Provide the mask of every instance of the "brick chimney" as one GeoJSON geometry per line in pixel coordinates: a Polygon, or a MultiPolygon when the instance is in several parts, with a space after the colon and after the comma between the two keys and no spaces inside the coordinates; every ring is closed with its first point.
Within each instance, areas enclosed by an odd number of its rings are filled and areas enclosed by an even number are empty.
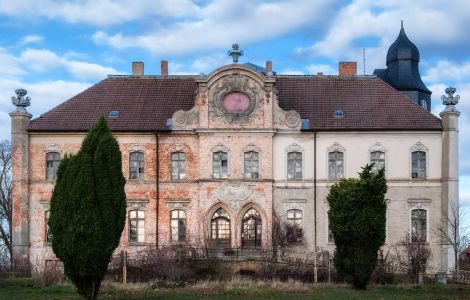
{"type": "Polygon", "coordinates": [[[164,77],[168,76],[168,61],[164,60],[162,60],[161,63],[161,76],[164,77]]]}
{"type": "Polygon", "coordinates": [[[272,66],[272,61],[266,61],[266,66],[265,71],[266,69],[266,74],[267,76],[271,76],[273,75],[272,66]]]}
{"type": "Polygon", "coordinates": [[[348,76],[356,76],[357,74],[357,63],[355,62],[339,62],[339,75],[348,76]]]}
{"type": "Polygon", "coordinates": [[[144,74],[144,63],[142,62],[133,62],[132,65],[132,74],[135,76],[143,76],[144,74]]]}

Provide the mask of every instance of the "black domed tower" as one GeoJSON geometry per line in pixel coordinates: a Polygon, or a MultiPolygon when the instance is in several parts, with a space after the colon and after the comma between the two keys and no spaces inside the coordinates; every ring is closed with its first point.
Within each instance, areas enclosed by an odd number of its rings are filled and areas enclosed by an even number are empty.
{"type": "Polygon", "coordinates": [[[374,74],[404,94],[414,102],[429,111],[431,110],[431,91],[424,85],[419,72],[419,53],[418,49],[407,37],[403,27],[403,23],[402,21],[400,33],[397,38],[388,50],[386,64],[388,69],[378,69],[374,70],[374,74]]]}

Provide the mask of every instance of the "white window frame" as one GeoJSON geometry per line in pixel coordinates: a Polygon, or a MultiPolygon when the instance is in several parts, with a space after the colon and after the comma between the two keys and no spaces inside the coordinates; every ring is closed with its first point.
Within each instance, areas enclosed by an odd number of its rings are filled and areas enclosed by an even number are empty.
{"type": "Polygon", "coordinates": [[[429,180],[428,179],[430,174],[429,173],[430,169],[429,168],[429,163],[430,159],[429,154],[429,148],[425,145],[419,141],[418,142],[410,147],[409,152],[408,177],[409,175],[410,180],[417,181],[429,180]],[[425,165],[426,170],[425,177],[426,178],[413,178],[412,175],[413,170],[412,167],[412,153],[418,151],[426,152],[425,153],[426,158],[425,165]]]}
{"type": "Polygon", "coordinates": [[[286,147],[285,152],[285,177],[287,181],[300,181],[305,179],[305,171],[306,173],[305,164],[305,150],[302,146],[295,142],[286,147]],[[302,170],[301,171],[302,175],[300,179],[289,179],[288,155],[288,154],[292,152],[297,152],[301,153],[301,157],[302,161],[301,162],[301,166],[302,170]]]}

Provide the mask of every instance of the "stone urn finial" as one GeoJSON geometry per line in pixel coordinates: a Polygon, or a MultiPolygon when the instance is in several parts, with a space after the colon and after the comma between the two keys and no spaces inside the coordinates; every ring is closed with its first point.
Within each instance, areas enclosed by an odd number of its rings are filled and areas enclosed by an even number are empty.
{"type": "Polygon", "coordinates": [[[458,111],[455,106],[459,101],[460,97],[459,95],[454,95],[455,91],[456,93],[456,88],[454,87],[449,87],[445,89],[445,91],[446,95],[442,95],[441,98],[445,106],[444,112],[458,112],[458,111]]]}
{"type": "Polygon", "coordinates": [[[15,92],[17,96],[15,97],[16,96],[11,97],[12,102],[17,108],[16,107],[16,112],[22,112],[27,113],[26,108],[26,107],[30,106],[31,100],[30,96],[26,96],[28,92],[24,89],[16,89],[15,92]]]}

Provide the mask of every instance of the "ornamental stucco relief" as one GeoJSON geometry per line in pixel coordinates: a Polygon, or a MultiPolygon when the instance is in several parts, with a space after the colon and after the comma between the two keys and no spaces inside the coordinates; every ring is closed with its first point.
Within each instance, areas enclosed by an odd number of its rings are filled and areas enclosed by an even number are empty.
{"type": "Polygon", "coordinates": [[[235,210],[239,210],[242,207],[249,202],[254,202],[261,203],[261,197],[259,193],[255,191],[248,185],[241,182],[224,182],[216,189],[212,197],[212,201],[222,200],[235,210]]]}

